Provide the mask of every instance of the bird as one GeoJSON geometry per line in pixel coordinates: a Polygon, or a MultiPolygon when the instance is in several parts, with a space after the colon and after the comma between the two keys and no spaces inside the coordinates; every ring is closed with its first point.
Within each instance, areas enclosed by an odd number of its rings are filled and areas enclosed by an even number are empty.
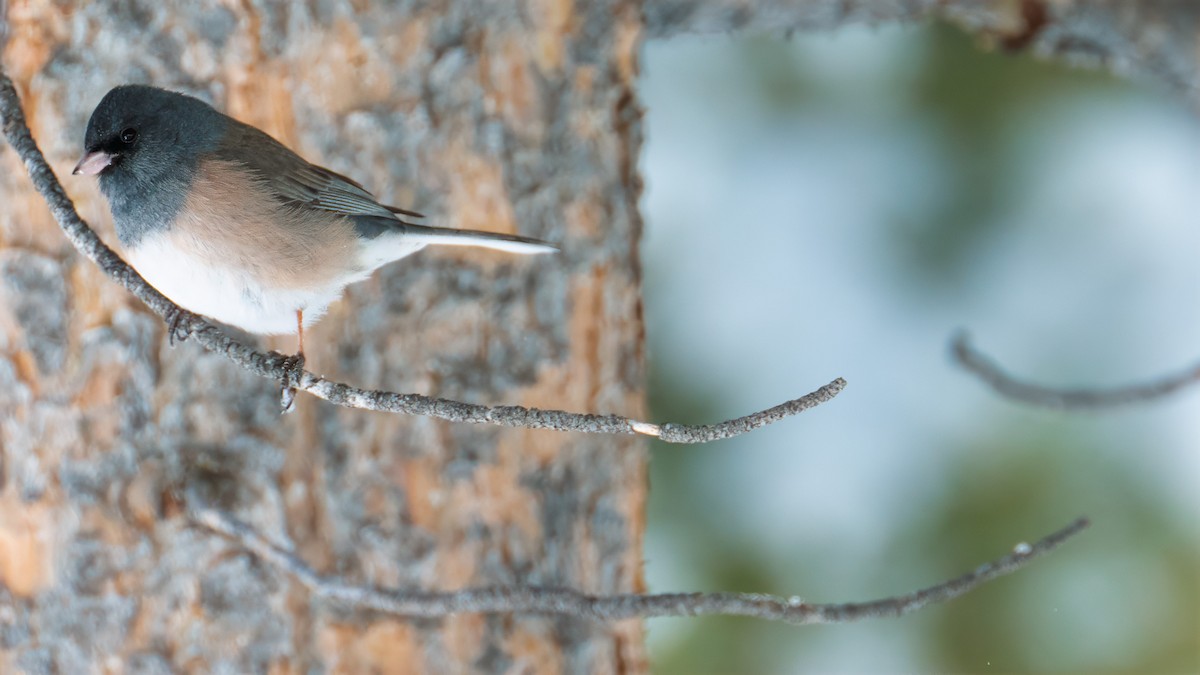
{"type": "MultiPolygon", "coordinates": [[[[349,285],[367,278],[377,269],[432,245],[484,247],[516,254],[547,254],[559,249],[545,241],[507,234],[413,224],[422,214],[380,202],[356,180],[309,162],[258,128],[236,120],[196,97],[148,85],[128,84],[112,88],[96,106],[86,126],[83,155],[71,173],[96,177],[111,211],[116,232],[127,261],[151,285],[183,310],[260,335],[297,335],[297,359],[303,368],[305,328],[316,322],[349,285]]],[[[181,314],[173,315],[168,332],[173,343],[181,314]]]]}

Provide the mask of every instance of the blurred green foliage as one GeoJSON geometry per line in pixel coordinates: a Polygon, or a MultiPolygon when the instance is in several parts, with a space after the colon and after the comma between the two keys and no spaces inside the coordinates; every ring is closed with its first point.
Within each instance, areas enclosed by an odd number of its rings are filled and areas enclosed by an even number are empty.
{"type": "Polygon", "coordinates": [[[1015,188],[1012,167],[1005,165],[1003,147],[1013,142],[1011,121],[1023,111],[1051,97],[1066,97],[1090,91],[1115,90],[1130,86],[1101,71],[1069,69],[1060,64],[1025,56],[1013,56],[980,50],[974,39],[950,27],[940,25],[927,30],[930,56],[913,84],[909,105],[915,113],[935,119],[953,155],[949,160],[960,172],[963,190],[957,191],[933,220],[892,230],[897,251],[908,258],[908,266],[917,277],[933,275],[933,284],[951,282],[969,258],[965,253],[990,233],[985,229],[997,221],[979,216],[997,211],[1015,188]]]}
{"type": "MultiPolygon", "coordinates": [[[[980,421],[976,444],[963,466],[941,467],[949,484],[927,509],[928,513],[885,544],[877,579],[864,579],[860,598],[812,598],[816,601],[855,600],[904,592],[949,578],[1005,553],[997,547],[1043,533],[1085,513],[1095,520],[1094,532],[1021,573],[993,583],[958,600],[871,630],[908,643],[908,655],[940,672],[1196,672],[1200,667],[1200,566],[1194,520],[1177,524],[1145,479],[1104,460],[1103,440],[1081,438],[1063,422],[1026,427],[1012,424],[1001,411],[996,419],[980,421]],[[1155,569],[1154,579],[1122,572],[1155,569]],[[1065,604],[1080,596],[1080,585],[1087,603],[1065,604]]],[[[1089,92],[1120,93],[1131,86],[1102,73],[1077,70],[1031,58],[982,51],[973,39],[943,25],[919,29],[927,52],[903,92],[909,100],[878,114],[929,117],[947,138],[961,187],[929,222],[880,226],[880,236],[892,237],[898,266],[915,285],[935,294],[952,291],[958,272],[997,220],[986,216],[1002,207],[1016,183],[1001,147],[1013,141],[1012,118],[1047,98],[1089,92]]],[[[708,512],[696,469],[723,448],[719,444],[686,450],[655,445],[651,469],[650,537],[665,531],[701,587],[652,590],[730,590],[789,594],[744,534],[721,526],[721,515],[708,512]]],[[[686,634],[652,655],[656,673],[782,673],[793,663],[784,656],[828,640],[853,640],[860,626],[794,627],[740,619],[711,618],[649,622],[651,634],[667,625],[686,634]]],[[[741,39],[741,65],[772,115],[788,115],[813,107],[831,108],[849,116],[864,114],[797,65],[783,40],[741,39]]],[[[678,376],[651,359],[650,403],[654,418],[694,422],[721,418],[725,407],[719,396],[676,385],[678,376]]],[[[816,547],[794,566],[801,571],[824,553],[816,547]]],[[[809,588],[821,588],[824,580],[813,577],[809,588]]]]}

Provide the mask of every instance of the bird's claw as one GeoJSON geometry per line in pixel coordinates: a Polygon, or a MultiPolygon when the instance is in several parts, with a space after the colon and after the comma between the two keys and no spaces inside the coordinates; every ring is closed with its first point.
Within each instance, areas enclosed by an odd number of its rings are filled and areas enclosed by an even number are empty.
{"type": "Polygon", "coordinates": [[[294,410],[294,406],[296,390],[302,380],[304,373],[305,358],[303,353],[284,356],[282,367],[284,371],[282,380],[281,403],[282,413],[288,413],[294,410]]]}
{"type": "Polygon", "coordinates": [[[168,341],[170,346],[174,347],[177,342],[185,342],[191,333],[190,322],[195,315],[179,307],[175,307],[169,311],[166,318],[167,324],[168,341]]]}

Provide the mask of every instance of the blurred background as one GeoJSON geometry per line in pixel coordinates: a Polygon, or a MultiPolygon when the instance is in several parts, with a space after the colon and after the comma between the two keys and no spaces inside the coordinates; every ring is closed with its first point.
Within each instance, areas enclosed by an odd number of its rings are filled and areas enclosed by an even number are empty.
{"type": "Polygon", "coordinates": [[[697,447],[656,446],[653,458],[646,573],[653,591],[728,590],[800,596],[813,603],[856,601],[898,594],[950,578],[1087,514],[1095,525],[1055,554],[951,603],[900,619],[821,627],[794,627],[741,619],[654,620],[648,624],[655,672],[1195,672],[1200,664],[1200,387],[1157,403],[1089,414],[1030,409],[1001,399],[949,361],[946,341],[960,327],[1012,372],[1046,385],[1111,386],[1171,373],[1200,359],[1200,121],[1178,99],[1151,86],[1038,60],[981,51],[973,39],[945,26],[851,30],[783,39],[687,38],[647,45],[642,94],[647,109],[645,282],[653,419],[707,423],[776,404],[844,376],[850,385],[833,403],[747,436],[697,447]]]}

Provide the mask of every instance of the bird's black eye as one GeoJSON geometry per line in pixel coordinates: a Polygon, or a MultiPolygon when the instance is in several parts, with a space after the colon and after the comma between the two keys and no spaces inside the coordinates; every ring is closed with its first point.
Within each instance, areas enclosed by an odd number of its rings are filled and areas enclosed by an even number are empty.
{"type": "Polygon", "coordinates": [[[120,140],[127,145],[133,144],[137,140],[138,134],[137,130],[131,127],[123,130],[120,134],[120,140]]]}

